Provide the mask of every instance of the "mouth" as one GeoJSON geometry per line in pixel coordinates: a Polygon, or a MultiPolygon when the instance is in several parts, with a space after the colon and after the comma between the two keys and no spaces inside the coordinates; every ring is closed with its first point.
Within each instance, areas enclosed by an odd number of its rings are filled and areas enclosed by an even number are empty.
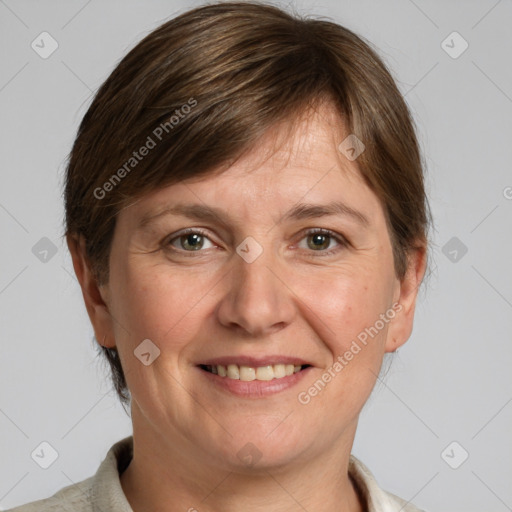
{"type": "Polygon", "coordinates": [[[281,394],[296,387],[314,368],[310,361],[287,355],[281,354],[251,355],[240,355],[228,355],[201,361],[195,365],[198,371],[205,379],[199,379],[214,393],[220,392],[246,399],[259,399],[281,394]]]}
{"type": "Polygon", "coordinates": [[[204,371],[223,378],[247,382],[252,381],[269,381],[282,379],[298,373],[312,366],[308,364],[300,364],[298,361],[296,364],[282,363],[259,366],[238,365],[238,364],[201,364],[197,366],[204,371]]]}

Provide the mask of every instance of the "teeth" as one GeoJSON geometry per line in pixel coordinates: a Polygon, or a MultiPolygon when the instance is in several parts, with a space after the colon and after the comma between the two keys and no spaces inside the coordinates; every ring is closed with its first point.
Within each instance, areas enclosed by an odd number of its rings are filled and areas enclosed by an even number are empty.
{"type": "Polygon", "coordinates": [[[285,365],[283,364],[277,364],[273,366],[274,373],[274,377],[277,378],[281,378],[286,376],[285,365]]]}
{"type": "Polygon", "coordinates": [[[232,379],[238,379],[240,378],[240,374],[238,365],[232,364],[231,364],[227,366],[227,377],[228,377],[232,379]]]}
{"type": "Polygon", "coordinates": [[[267,381],[271,380],[275,377],[275,373],[273,368],[271,364],[267,366],[261,367],[256,368],[255,375],[256,379],[258,380],[267,381]]]}
{"type": "Polygon", "coordinates": [[[237,380],[246,381],[260,380],[261,381],[268,381],[285,377],[298,372],[302,369],[302,365],[284,364],[269,365],[255,368],[243,365],[239,366],[235,364],[230,364],[226,366],[221,365],[207,366],[208,371],[221,377],[226,377],[237,380]]]}
{"type": "Polygon", "coordinates": [[[251,381],[256,379],[256,372],[254,368],[245,366],[240,366],[240,372],[239,370],[240,380],[245,381],[251,381]]]}

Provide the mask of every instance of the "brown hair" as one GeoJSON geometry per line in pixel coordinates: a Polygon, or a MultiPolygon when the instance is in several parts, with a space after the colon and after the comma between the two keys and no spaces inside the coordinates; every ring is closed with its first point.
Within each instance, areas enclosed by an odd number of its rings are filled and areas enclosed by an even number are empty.
{"type": "MultiPolygon", "coordinates": [[[[124,57],[98,91],[81,123],[68,162],[65,186],[66,236],[84,236],[87,257],[99,285],[108,283],[110,248],[118,211],[144,194],[192,176],[205,175],[214,168],[232,163],[246,151],[272,126],[281,121],[292,120],[321,98],[328,97],[336,107],[348,130],[364,142],[365,150],[356,161],[366,182],[381,200],[386,214],[393,250],[396,275],[401,279],[406,271],[408,253],[417,246],[426,246],[430,217],[419,147],[409,110],[386,66],[368,43],[348,29],[330,21],[300,17],[268,4],[252,2],[223,2],[193,9],[165,23],[148,35],[124,57]]],[[[122,402],[128,404],[129,394],[117,350],[101,347],[111,367],[114,386],[122,402]]]]}

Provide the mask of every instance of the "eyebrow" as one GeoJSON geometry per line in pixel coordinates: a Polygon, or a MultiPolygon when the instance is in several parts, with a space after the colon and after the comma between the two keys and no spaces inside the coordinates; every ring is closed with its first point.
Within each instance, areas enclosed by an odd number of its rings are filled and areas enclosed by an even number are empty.
{"type": "MultiPolygon", "coordinates": [[[[314,204],[304,203],[296,205],[283,215],[279,222],[291,220],[299,220],[315,218],[326,216],[339,215],[351,218],[366,228],[370,225],[369,219],[361,212],[339,201],[335,201],[325,204],[314,204]]],[[[229,222],[225,213],[222,209],[216,207],[199,204],[178,204],[168,206],[154,213],[145,214],[140,220],[137,229],[142,229],[155,221],[162,216],[173,215],[181,215],[195,220],[210,221],[215,221],[225,226],[229,226],[229,222]]]]}

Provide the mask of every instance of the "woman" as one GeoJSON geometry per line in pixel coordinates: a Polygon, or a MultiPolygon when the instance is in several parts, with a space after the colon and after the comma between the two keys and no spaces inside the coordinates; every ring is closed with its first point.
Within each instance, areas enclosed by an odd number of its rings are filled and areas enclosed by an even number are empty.
{"type": "Polygon", "coordinates": [[[386,67],[366,42],[350,31],[332,22],[296,18],[275,7],[257,3],[220,3],[191,10],[153,31],[122,60],[98,92],[82,122],[69,160],[65,191],[67,241],[95,336],[111,365],[114,384],[122,402],[130,405],[134,434],[112,446],[96,475],[49,498],[13,510],[135,511],[280,511],[379,512],[418,511],[413,505],[380,489],[368,469],[351,454],[359,414],[374,386],[385,354],[396,351],[411,335],[416,298],[427,264],[429,214],[418,144],[407,107],[386,67]]]}

